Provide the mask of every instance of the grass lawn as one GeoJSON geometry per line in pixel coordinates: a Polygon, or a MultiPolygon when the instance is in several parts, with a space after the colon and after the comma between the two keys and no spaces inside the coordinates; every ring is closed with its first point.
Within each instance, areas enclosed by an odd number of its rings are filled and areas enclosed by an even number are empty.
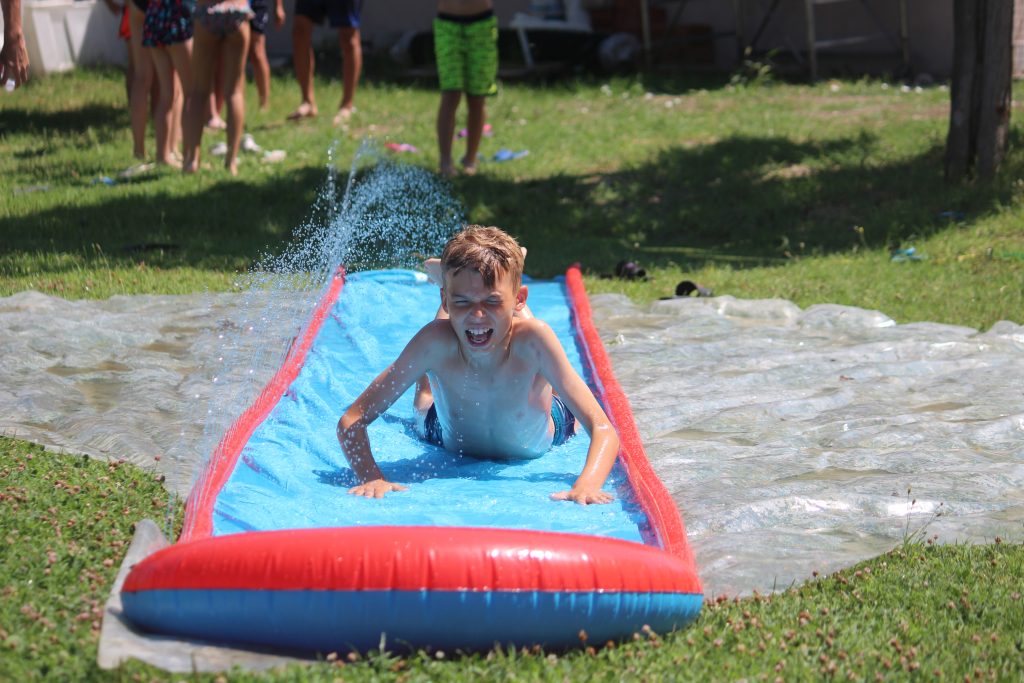
{"type": "MultiPolygon", "coordinates": [[[[489,158],[500,148],[531,151],[513,162],[484,162],[478,176],[455,178],[450,187],[471,221],[504,226],[530,248],[529,273],[546,277],[582,260],[590,292],[621,291],[642,302],[669,294],[684,277],[740,298],[787,298],[802,306],[830,302],[881,310],[900,322],[927,320],[983,328],[1003,318],[1024,323],[1024,233],[1022,127],[1014,124],[1005,170],[994,184],[945,185],[941,173],[949,94],[939,87],[916,91],[876,81],[733,87],[723,77],[646,77],[563,82],[546,86],[507,85],[488,106],[495,137],[485,138],[482,153],[489,158]],[[652,276],[646,283],[601,278],[623,257],[639,261],[652,276]],[[892,263],[889,249],[913,247],[925,260],[892,263]]],[[[402,156],[411,163],[435,168],[434,116],[438,97],[432,86],[374,78],[372,71],[356,97],[359,110],[347,132],[331,128],[329,111],[341,96],[338,80],[317,81],[321,118],[290,125],[282,120],[296,103],[297,88],[290,77],[274,78],[271,110],[259,113],[250,87],[248,129],[263,148],[287,150],[284,162],[265,165],[247,156],[236,179],[215,166],[192,178],[164,169],[122,180],[117,173],[133,164],[121,73],[86,71],[36,80],[0,102],[0,297],[30,288],[69,298],[224,290],[262,254],[280,252],[294,227],[308,220],[335,139],[335,162],[346,169],[363,137],[414,144],[421,152],[402,156]]],[[[925,530],[886,556],[772,596],[723,601],[707,607],[695,626],[679,633],[564,654],[509,652],[461,658],[452,653],[295,667],[264,676],[232,675],[231,680],[463,680],[470,679],[725,680],[916,679],[1018,680],[1024,676],[1024,548],[1021,537],[986,546],[932,545],[925,530]]],[[[106,675],[95,667],[96,617],[124,552],[133,519],[162,516],[168,500],[153,475],[125,466],[54,454],[15,440],[0,438],[0,680],[181,680],[137,664],[106,675]]],[[[204,147],[222,138],[206,133],[204,147]]]]}

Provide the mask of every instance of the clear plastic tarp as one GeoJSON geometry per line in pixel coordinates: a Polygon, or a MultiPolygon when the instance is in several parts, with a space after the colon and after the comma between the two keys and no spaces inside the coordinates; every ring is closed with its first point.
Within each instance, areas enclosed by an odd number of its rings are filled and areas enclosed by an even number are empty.
{"type": "MultiPolygon", "coordinates": [[[[886,551],[911,533],[938,534],[941,541],[990,541],[997,535],[1019,538],[1024,516],[1024,327],[1004,321],[983,334],[968,328],[926,323],[898,325],[881,313],[827,304],[803,310],[786,301],[746,301],[725,297],[663,301],[643,308],[618,295],[592,296],[595,320],[633,410],[651,462],[681,508],[708,595],[772,590],[886,551]]],[[[70,301],[28,292],[0,299],[0,432],[67,451],[126,460],[165,473],[169,490],[186,496],[196,472],[222,433],[277,367],[300,322],[275,328],[277,337],[251,332],[252,311],[273,308],[282,318],[310,309],[309,294],[241,294],[117,297],[104,301],[70,301]]]]}
{"type": "MultiPolygon", "coordinates": [[[[881,553],[908,537],[985,543],[1000,535],[1019,540],[1024,523],[1024,327],[1003,321],[986,331],[927,323],[898,325],[881,313],[829,304],[802,310],[790,302],[737,300],[731,297],[674,299],[639,308],[622,296],[602,295],[591,297],[595,320],[632,408],[651,463],[682,511],[707,596],[770,591],[881,553]]],[[[184,498],[221,437],[282,363],[337,264],[366,268],[409,267],[438,250],[464,219],[446,187],[429,171],[382,160],[371,151],[357,154],[346,186],[337,188],[333,171],[289,248],[238,279],[238,293],[117,297],[102,301],[69,301],[29,291],[0,299],[0,433],[72,453],[126,460],[164,475],[168,491],[184,498]]],[[[231,663],[253,669],[273,666],[280,658],[136,634],[118,620],[116,584],[104,620],[99,659],[105,667],[132,656],[175,671],[218,670],[231,663]]],[[[144,526],[122,569],[165,541],[152,524],[144,526]]]]}

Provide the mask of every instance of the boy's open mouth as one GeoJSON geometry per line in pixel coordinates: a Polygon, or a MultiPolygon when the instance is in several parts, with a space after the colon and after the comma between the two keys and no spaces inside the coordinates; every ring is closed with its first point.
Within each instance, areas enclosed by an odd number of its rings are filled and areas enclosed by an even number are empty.
{"type": "Polygon", "coordinates": [[[493,334],[494,329],[487,329],[481,328],[479,329],[467,329],[465,332],[469,344],[474,347],[478,347],[485,346],[491,338],[493,334]]]}

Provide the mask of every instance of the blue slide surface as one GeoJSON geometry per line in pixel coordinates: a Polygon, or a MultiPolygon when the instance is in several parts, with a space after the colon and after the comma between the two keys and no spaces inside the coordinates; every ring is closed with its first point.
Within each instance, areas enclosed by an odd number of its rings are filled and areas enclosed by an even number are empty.
{"type": "MultiPolygon", "coordinates": [[[[440,290],[414,271],[372,271],[349,275],[340,296],[316,338],[297,379],[251,437],[214,506],[214,536],[249,531],[350,526],[420,525],[511,528],[605,536],[643,543],[648,520],[633,500],[624,472],[617,465],[605,487],[617,496],[613,504],[588,506],[549,500],[550,493],[570,488],[585,462],[589,439],[582,427],[576,437],[534,460],[507,462],[481,460],[452,453],[419,440],[413,428],[412,388],[369,428],[374,455],[388,479],[410,487],[377,500],[347,495],[346,490],[357,483],[335,438],[336,423],[343,411],[380,372],[396,358],[409,339],[436,314],[440,290]]],[[[563,284],[559,281],[528,281],[530,308],[554,329],[576,370],[587,379],[576,343],[563,284]]]]}

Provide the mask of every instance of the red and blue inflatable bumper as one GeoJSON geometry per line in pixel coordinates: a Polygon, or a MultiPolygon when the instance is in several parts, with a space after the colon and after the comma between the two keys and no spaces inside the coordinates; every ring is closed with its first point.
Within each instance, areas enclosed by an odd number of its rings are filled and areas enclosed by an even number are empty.
{"type": "MultiPolygon", "coordinates": [[[[647,626],[662,633],[685,625],[697,617],[702,603],[702,591],[679,511],[646,459],[630,410],[593,325],[579,270],[574,267],[565,276],[564,293],[583,370],[619,432],[621,443],[619,497],[637,526],[640,542],[594,534],[480,526],[359,525],[217,533],[217,515],[235,524],[238,507],[216,506],[233,473],[258,470],[247,453],[254,431],[290,392],[319,331],[341,291],[343,276],[337,276],[279,373],[224,438],[189,501],[184,534],[179,542],[148,557],[132,569],[121,590],[125,616],[142,629],[181,636],[320,652],[427,647],[468,651],[509,644],[561,648],[581,644],[581,635],[593,644],[627,637],[647,626]]],[[[577,508],[565,503],[552,506],[547,516],[577,508]]]]}
{"type": "Polygon", "coordinates": [[[581,629],[592,643],[618,639],[648,626],[662,633],[692,621],[700,608],[701,596],[685,561],[655,548],[616,539],[501,529],[406,527],[359,527],[249,533],[209,539],[165,548],[134,569],[123,589],[124,611],[140,626],[157,631],[324,652],[378,649],[383,633],[390,648],[429,646],[449,650],[485,650],[497,643],[534,644],[558,648],[579,645],[581,629]]]}

